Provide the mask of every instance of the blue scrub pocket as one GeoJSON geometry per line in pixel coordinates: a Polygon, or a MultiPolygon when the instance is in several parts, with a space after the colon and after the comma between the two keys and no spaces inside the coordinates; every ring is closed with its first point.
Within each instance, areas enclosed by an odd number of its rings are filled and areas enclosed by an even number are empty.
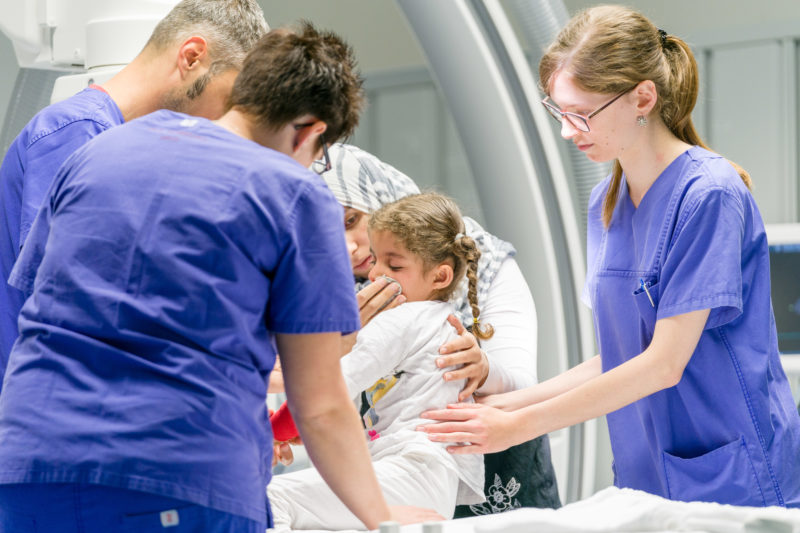
{"type": "Polygon", "coordinates": [[[740,438],[699,456],[691,458],[683,458],[662,452],[669,499],[682,501],[700,501],[749,506],[765,506],[766,504],[743,438],[740,438]]]}
{"type": "Polygon", "coordinates": [[[659,298],[659,285],[657,281],[645,281],[646,289],[641,287],[637,288],[633,293],[634,300],[640,317],[640,335],[641,345],[644,347],[648,346],[651,342],[657,317],[657,313],[659,298]]]}

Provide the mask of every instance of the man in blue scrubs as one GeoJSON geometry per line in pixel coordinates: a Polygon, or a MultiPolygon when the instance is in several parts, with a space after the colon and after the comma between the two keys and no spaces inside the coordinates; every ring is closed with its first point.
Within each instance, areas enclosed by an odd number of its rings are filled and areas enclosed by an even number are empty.
{"type": "Polygon", "coordinates": [[[228,111],[216,122],[164,109],[113,129],[77,150],[61,167],[12,274],[11,282],[29,296],[20,314],[20,336],[11,353],[0,404],[0,531],[18,531],[34,521],[41,531],[154,531],[178,524],[173,531],[260,532],[271,522],[264,492],[271,474],[271,440],[265,403],[268,378],[278,350],[293,414],[313,461],[344,503],[371,529],[391,517],[372,470],[355,407],[348,399],[339,365],[341,333],[356,330],[360,324],[341,221],[341,209],[320,178],[307,169],[326,145],[353,132],[364,99],[351,50],[334,35],[304,25],[298,32],[275,30],[262,39],[248,56],[234,86],[228,111]]]}
{"type": "Polygon", "coordinates": [[[60,166],[70,154],[99,133],[137,117],[164,108],[216,119],[222,114],[225,101],[243,60],[256,41],[268,30],[262,11],[255,0],[182,0],[158,24],[142,52],[126,67],[102,86],[92,85],[70,98],[47,107],[33,118],[9,147],[0,171],[0,383],[13,344],[18,335],[17,319],[24,300],[22,293],[6,283],[39,208],[60,166]]]}

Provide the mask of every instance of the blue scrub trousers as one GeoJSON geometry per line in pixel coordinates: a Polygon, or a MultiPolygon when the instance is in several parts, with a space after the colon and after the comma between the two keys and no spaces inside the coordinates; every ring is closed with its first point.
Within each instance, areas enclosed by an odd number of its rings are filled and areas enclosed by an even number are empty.
{"type": "Polygon", "coordinates": [[[153,494],[98,485],[65,483],[48,483],[44,484],[10,484],[0,485],[0,533],[77,533],[142,532],[179,533],[188,532],[229,533],[264,533],[267,524],[253,521],[241,516],[226,513],[198,505],[153,494]]]}

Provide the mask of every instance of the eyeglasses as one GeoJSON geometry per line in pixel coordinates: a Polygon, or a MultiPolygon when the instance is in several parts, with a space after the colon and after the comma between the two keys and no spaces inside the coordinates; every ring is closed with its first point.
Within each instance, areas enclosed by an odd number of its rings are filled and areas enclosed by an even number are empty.
{"type": "MultiPolygon", "coordinates": [[[[315,160],[311,165],[311,169],[318,174],[322,174],[327,171],[331,170],[332,166],[328,151],[328,146],[321,134],[319,138],[322,146],[323,154],[323,158],[319,160],[315,160]]],[[[295,130],[299,130],[312,125],[316,122],[308,122],[310,123],[296,124],[294,126],[295,130]]]]}
{"type": "Polygon", "coordinates": [[[542,104],[552,117],[560,123],[565,117],[570,124],[578,130],[584,132],[589,132],[590,129],[588,121],[603,110],[608,107],[618,99],[632,90],[632,88],[617,95],[611,100],[586,116],[570,112],[564,112],[549,102],[549,95],[542,100],[542,104]]]}
{"type": "Polygon", "coordinates": [[[331,170],[332,166],[329,155],[328,150],[328,145],[324,140],[322,136],[320,136],[320,141],[322,145],[323,155],[323,159],[316,160],[312,163],[311,168],[314,172],[321,175],[326,172],[331,170]]]}

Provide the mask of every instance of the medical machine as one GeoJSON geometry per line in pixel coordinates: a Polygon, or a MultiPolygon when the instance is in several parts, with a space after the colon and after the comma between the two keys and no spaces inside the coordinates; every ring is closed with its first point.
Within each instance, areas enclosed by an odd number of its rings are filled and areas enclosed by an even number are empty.
{"type": "Polygon", "coordinates": [[[769,247],[772,303],[778,335],[778,346],[784,367],[795,397],[800,403],[800,223],[792,224],[772,224],[766,226],[769,247]]]}
{"type": "Polygon", "coordinates": [[[0,0],[0,31],[10,39],[19,68],[10,103],[0,131],[0,155],[4,155],[6,149],[26,123],[42,108],[51,103],[65,99],[93,83],[102,84],[118,72],[141,51],[158,21],[165,16],[178,0],[138,0],[134,2],[114,0],[0,0]]]}
{"type": "Polygon", "coordinates": [[[156,24],[176,4],[177,0],[140,0],[136,2],[117,0],[76,0],[69,2],[54,0],[0,0],[0,30],[10,38],[20,67],[63,71],[76,74],[57,78],[50,103],[69,97],[91,83],[101,83],[111,77],[140,52],[156,24]]]}

